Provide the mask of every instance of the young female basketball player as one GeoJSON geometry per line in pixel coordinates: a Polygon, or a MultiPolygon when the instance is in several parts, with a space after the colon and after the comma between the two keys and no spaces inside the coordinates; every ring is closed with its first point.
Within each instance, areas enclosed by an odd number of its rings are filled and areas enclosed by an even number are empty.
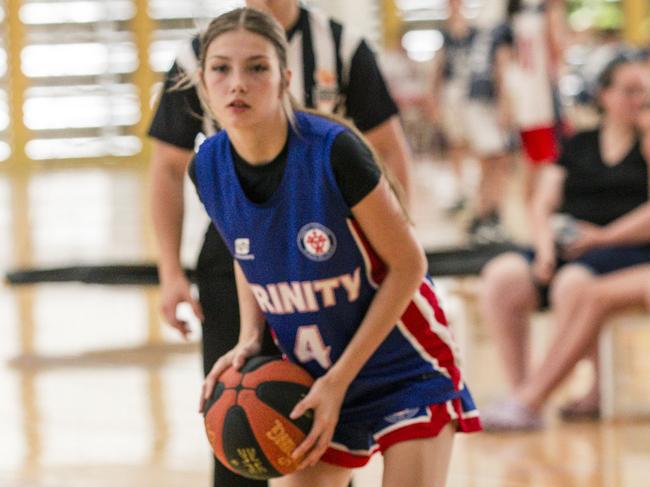
{"type": "Polygon", "coordinates": [[[203,37],[200,58],[200,86],[205,103],[224,130],[205,141],[190,168],[202,203],[234,256],[241,312],[241,331],[238,345],[218,360],[204,382],[201,404],[209,397],[220,374],[230,366],[240,367],[246,358],[260,351],[263,327],[268,323],[287,358],[300,364],[317,379],[309,393],[291,413],[297,418],[310,408],[314,410],[314,427],[294,453],[296,459],[304,455],[300,471],[275,481],[274,486],[346,486],[353,467],[363,466],[374,452],[381,451],[385,456],[384,486],[444,486],[454,430],[475,431],[480,429],[477,412],[456,363],[455,345],[429,278],[425,275],[426,261],[405,215],[365,143],[347,127],[317,115],[292,110],[288,92],[290,73],[286,68],[286,43],[282,29],[271,17],[250,9],[237,9],[214,20],[203,37]]]}

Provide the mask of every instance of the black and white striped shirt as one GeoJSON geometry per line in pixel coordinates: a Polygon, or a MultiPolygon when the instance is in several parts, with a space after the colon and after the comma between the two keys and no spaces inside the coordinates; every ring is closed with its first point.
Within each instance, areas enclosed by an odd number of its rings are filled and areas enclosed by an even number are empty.
{"type": "MultiPolygon", "coordinates": [[[[372,51],[367,42],[318,10],[301,7],[298,21],[287,33],[289,44],[288,65],[293,74],[290,90],[293,96],[307,106],[329,112],[336,112],[352,120],[361,131],[367,131],[379,125],[399,112],[389,92],[372,51]]],[[[184,90],[170,91],[181,73],[196,73],[200,40],[197,36],[181,47],[174,64],[166,76],[163,91],[149,131],[150,136],[179,147],[193,149],[197,134],[211,135],[214,131],[214,124],[204,113],[195,88],[191,87],[184,90]]]]}

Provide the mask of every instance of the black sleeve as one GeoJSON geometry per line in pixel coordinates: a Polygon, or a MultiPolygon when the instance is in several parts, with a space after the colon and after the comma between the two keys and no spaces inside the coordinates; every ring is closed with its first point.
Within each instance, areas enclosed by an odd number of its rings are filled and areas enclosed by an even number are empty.
{"type": "Polygon", "coordinates": [[[357,128],[364,132],[376,127],[398,113],[398,109],[388,90],[384,79],[377,64],[374,54],[366,42],[362,40],[351,61],[349,80],[346,92],[346,115],[352,119],[357,128]]]}
{"type": "Polygon", "coordinates": [[[202,123],[203,110],[202,110],[196,89],[192,87],[181,90],[170,90],[178,81],[184,72],[175,62],[171,69],[166,75],[162,93],[148,133],[152,137],[181,148],[194,149],[196,136],[203,130],[202,123]]]}
{"type": "Polygon", "coordinates": [[[330,156],[330,160],[335,178],[343,197],[350,209],[358,203],[374,189],[380,180],[381,172],[368,147],[350,131],[344,131],[337,136],[332,145],[330,156]]]}

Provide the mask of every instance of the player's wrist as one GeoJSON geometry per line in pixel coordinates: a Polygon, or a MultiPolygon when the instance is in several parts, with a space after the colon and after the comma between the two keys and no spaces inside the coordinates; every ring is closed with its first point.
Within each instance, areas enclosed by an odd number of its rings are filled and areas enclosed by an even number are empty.
{"type": "Polygon", "coordinates": [[[339,360],[334,366],[330,368],[326,374],[322,377],[324,381],[329,382],[335,385],[342,387],[346,390],[357,375],[354,368],[346,365],[339,360]]]}
{"type": "Polygon", "coordinates": [[[240,328],[240,335],[238,341],[238,346],[245,347],[250,347],[261,346],[263,339],[263,326],[256,325],[250,326],[242,324],[240,328]]]}

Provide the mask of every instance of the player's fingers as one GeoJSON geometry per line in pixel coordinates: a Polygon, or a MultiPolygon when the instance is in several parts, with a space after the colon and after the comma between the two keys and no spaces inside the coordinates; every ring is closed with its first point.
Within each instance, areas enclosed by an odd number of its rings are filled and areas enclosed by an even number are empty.
{"type": "Polygon", "coordinates": [[[237,370],[238,370],[245,364],[247,359],[252,356],[255,355],[256,351],[253,346],[247,346],[239,348],[234,355],[232,362],[232,366],[237,370]]]}
{"type": "Polygon", "coordinates": [[[211,370],[206,378],[210,378],[211,380],[216,381],[233,363],[234,353],[227,353],[219,358],[215,363],[211,370]]]}
{"type": "Polygon", "coordinates": [[[201,393],[199,405],[199,412],[203,412],[204,406],[206,402],[212,394],[216,380],[209,375],[208,375],[203,383],[201,393]]]}
{"type": "Polygon", "coordinates": [[[232,363],[232,354],[229,353],[224,355],[217,360],[212,368],[205,378],[202,391],[202,396],[206,401],[210,397],[217,381],[222,374],[232,363]]]}
{"type": "Polygon", "coordinates": [[[309,394],[296,404],[293,409],[289,415],[290,419],[294,420],[302,416],[307,410],[312,409],[314,405],[311,398],[310,394],[309,394]]]}
{"type": "Polygon", "coordinates": [[[301,463],[299,467],[300,469],[315,465],[318,462],[329,446],[331,442],[331,435],[324,431],[319,437],[317,442],[301,463]]]}
{"type": "Polygon", "coordinates": [[[292,453],[292,458],[297,459],[302,458],[307,452],[311,450],[324,430],[317,422],[315,422],[310,432],[296,449],[292,453]]]}
{"type": "Polygon", "coordinates": [[[232,366],[235,370],[238,370],[242,367],[245,362],[246,358],[246,354],[242,352],[238,352],[234,357],[233,359],[232,366]]]}

